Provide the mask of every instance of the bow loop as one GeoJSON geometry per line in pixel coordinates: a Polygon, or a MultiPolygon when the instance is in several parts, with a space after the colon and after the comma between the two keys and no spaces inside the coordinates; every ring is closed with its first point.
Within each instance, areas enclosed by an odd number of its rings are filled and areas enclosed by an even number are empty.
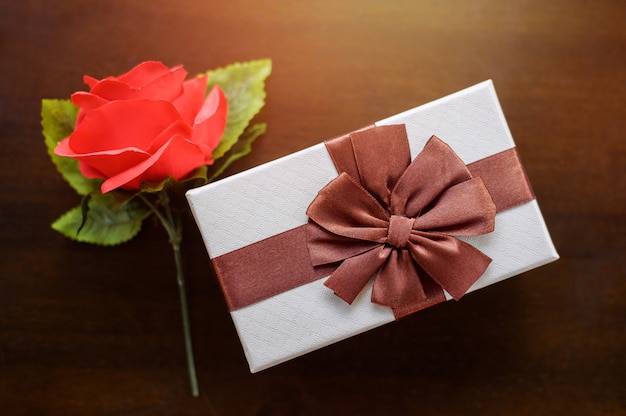
{"type": "Polygon", "coordinates": [[[424,287],[432,287],[433,282],[458,300],[483,273],[491,259],[472,246],[457,239],[452,235],[477,235],[491,232],[494,226],[495,206],[481,178],[473,178],[463,162],[448,145],[433,135],[420,154],[411,162],[407,136],[404,125],[373,128],[353,133],[328,143],[340,174],[321,190],[308,208],[307,242],[313,266],[343,261],[324,284],[350,304],[371,278],[375,276],[371,301],[403,312],[428,300],[424,287]]]}
{"type": "Polygon", "coordinates": [[[444,192],[450,187],[473,178],[463,162],[449,146],[434,135],[427,142],[424,148],[408,166],[394,187],[391,199],[391,213],[403,213],[410,217],[414,217],[418,215],[423,215],[424,211],[444,192]]]}
{"type": "Polygon", "coordinates": [[[377,200],[384,206],[389,206],[389,202],[391,191],[411,160],[410,150],[408,146],[406,130],[403,125],[392,125],[379,127],[358,131],[331,141],[327,143],[338,171],[347,173],[359,183],[377,200]]]}
{"type": "Polygon", "coordinates": [[[388,215],[386,211],[373,196],[346,173],[342,173],[319,192],[317,196],[309,206],[306,212],[309,218],[330,232],[339,236],[383,243],[387,233],[383,231],[388,225],[388,215]],[[352,209],[357,205],[360,209],[352,209]]]}

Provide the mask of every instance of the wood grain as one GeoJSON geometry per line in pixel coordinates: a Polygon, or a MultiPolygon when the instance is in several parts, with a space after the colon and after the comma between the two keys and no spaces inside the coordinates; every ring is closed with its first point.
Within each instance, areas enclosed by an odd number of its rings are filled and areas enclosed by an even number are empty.
{"type": "Polygon", "coordinates": [[[254,1],[158,0],[62,1],[26,0],[4,4],[0,24],[0,385],[0,413],[8,415],[413,415],[459,415],[626,414],[626,185],[626,3],[615,1],[381,1],[254,1]],[[124,72],[142,60],[157,59],[171,65],[183,63],[191,74],[236,61],[272,57],[275,69],[267,85],[268,104],[258,118],[269,123],[268,133],[256,143],[252,154],[229,169],[230,174],[255,166],[487,79],[493,79],[504,111],[562,260],[465,297],[460,303],[448,303],[251,376],[195,224],[187,218],[184,254],[189,280],[190,310],[201,392],[199,399],[189,397],[173,263],[164,232],[150,222],[133,242],[111,249],[72,243],[50,229],[49,223],[80,201],[48,161],[38,118],[41,97],[63,98],[82,88],[82,74],[99,77],[124,72]]]}

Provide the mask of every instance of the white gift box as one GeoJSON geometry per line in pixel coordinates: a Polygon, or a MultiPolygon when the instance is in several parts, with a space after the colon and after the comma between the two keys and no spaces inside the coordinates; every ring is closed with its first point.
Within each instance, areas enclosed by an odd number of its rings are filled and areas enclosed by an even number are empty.
{"type": "MultiPolygon", "coordinates": [[[[215,259],[269,238],[305,225],[308,219],[305,211],[320,189],[337,176],[337,171],[324,144],[314,146],[211,184],[188,191],[187,198],[211,259],[215,259]]],[[[232,308],[231,314],[251,371],[256,372],[395,320],[392,310],[370,302],[371,282],[351,304],[347,304],[323,284],[326,279],[322,277],[242,307],[232,308]]],[[[376,126],[402,124],[406,126],[412,159],[420,152],[429,138],[434,135],[443,139],[468,164],[514,147],[514,143],[491,81],[486,81],[466,89],[375,123],[376,126]]],[[[485,235],[461,238],[492,258],[492,263],[469,291],[476,290],[558,259],[557,255],[535,199],[496,214],[494,231],[485,235]]],[[[258,275],[259,282],[273,281],[275,275],[258,275]]],[[[263,257],[240,261],[263,262],[263,257]]],[[[222,271],[218,269],[218,276],[223,284],[222,271]]],[[[233,282],[238,276],[227,276],[233,282]]]]}

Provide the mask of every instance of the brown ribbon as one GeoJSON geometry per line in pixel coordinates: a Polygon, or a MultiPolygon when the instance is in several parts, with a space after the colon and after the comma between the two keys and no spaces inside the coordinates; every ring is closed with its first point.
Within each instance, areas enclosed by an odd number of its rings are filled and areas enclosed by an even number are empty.
{"type": "Polygon", "coordinates": [[[466,166],[445,143],[433,137],[412,163],[404,126],[371,127],[325,143],[340,175],[325,187],[311,205],[308,212],[312,219],[309,223],[213,259],[229,308],[235,310],[326,276],[332,276],[325,284],[350,303],[362,286],[376,273],[372,301],[391,306],[397,319],[445,300],[444,289],[458,300],[486,268],[490,259],[472,246],[458,240],[452,235],[474,235],[491,230],[494,213],[535,199],[515,149],[510,149],[466,166]]]}
{"type": "Polygon", "coordinates": [[[330,145],[334,160],[341,160],[339,167],[340,175],[323,188],[308,208],[307,241],[312,264],[318,266],[343,261],[324,284],[350,304],[374,275],[372,302],[395,309],[411,309],[428,299],[421,282],[425,279],[433,280],[457,301],[485,271],[491,259],[472,246],[454,237],[479,235],[493,231],[496,208],[488,191],[480,177],[474,178],[461,159],[442,141],[434,136],[428,141],[423,150],[412,162],[405,128],[402,124],[374,128],[353,134],[349,138],[330,145]]]}

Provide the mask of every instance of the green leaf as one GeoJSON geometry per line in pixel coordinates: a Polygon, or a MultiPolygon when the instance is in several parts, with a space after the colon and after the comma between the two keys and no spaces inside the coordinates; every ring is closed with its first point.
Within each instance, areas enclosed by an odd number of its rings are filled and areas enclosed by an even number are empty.
{"type": "Polygon", "coordinates": [[[70,135],[74,129],[78,108],[70,100],[48,99],[43,99],[41,112],[43,133],[49,154],[58,171],[76,192],[81,195],[86,195],[100,187],[102,181],[100,180],[85,178],[81,173],[78,166],[78,161],[74,159],[66,157],[62,157],[55,154],[54,150],[59,142],[70,135]]]}
{"type": "Polygon", "coordinates": [[[107,246],[116,245],[130,240],[140,231],[142,222],[150,213],[149,208],[138,199],[133,199],[120,206],[116,206],[116,198],[110,195],[94,194],[88,201],[87,217],[83,225],[83,214],[85,210],[83,206],[75,207],[63,215],[52,224],[52,228],[69,238],[76,241],[107,246]]]}
{"type": "Polygon", "coordinates": [[[159,182],[142,182],[140,188],[140,192],[153,193],[158,193],[164,189],[168,188],[176,183],[176,181],[173,177],[169,176],[168,177],[159,182]]]}
{"type": "Polygon", "coordinates": [[[208,91],[216,84],[220,86],[224,92],[228,101],[228,112],[227,125],[223,136],[219,144],[213,153],[213,159],[217,159],[223,156],[237,141],[253,118],[265,104],[265,80],[270,75],[272,67],[271,59],[264,59],[234,64],[207,72],[209,78],[208,91]]]}
{"type": "Polygon", "coordinates": [[[247,128],[244,133],[240,136],[238,140],[223,157],[214,162],[214,164],[210,166],[210,171],[207,182],[210,182],[220,175],[235,161],[250,153],[252,149],[251,145],[254,140],[266,132],[267,127],[266,123],[257,123],[247,128]]]}
{"type": "Polygon", "coordinates": [[[208,182],[207,179],[208,165],[203,165],[197,169],[190,175],[185,178],[178,181],[182,185],[187,188],[191,188],[206,184],[208,182]]]}
{"type": "Polygon", "coordinates": [[[166,178],[159,182],[142,182],[140,192],[153,193],[157,193],[172,186],[179,185],[188,188],[196,187],[207,183],[207,165],[202,165],[186,177],[177,181],[171,177],[166,178]]]}

